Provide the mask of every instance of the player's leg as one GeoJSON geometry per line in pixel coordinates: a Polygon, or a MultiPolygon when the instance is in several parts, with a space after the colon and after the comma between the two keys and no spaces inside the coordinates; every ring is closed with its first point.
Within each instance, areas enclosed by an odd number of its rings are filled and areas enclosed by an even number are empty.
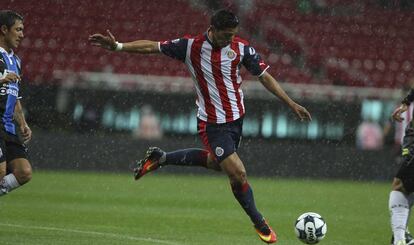
{"type": "MultiPolygon", "coordinates": [[[[8,165],[11,165],[13,170],[13,171],[9,173],[2,178],[0,182],[0,196],[4,195],[13,190],[30,181],[32,174],[32,172],[30,164],[27,160],[28,159],[18,158],[20,159],[15,159],[8,165]]],[[[2,165],[6,166],[6,162],[4,162],[0,164],[1,165],[2,165]]]]}
{"type": "Polygon", "coordinates": [[[10,173],[6,174],[6,165],[7,167],[6,161],[0,163],[1,175],[3,176],[0,180],[0,196],[2,196],[6,194],[12,190],[19,187],[20,185],[15,176],[13,173],[10,173]]]}
{"type": "Polygon", "coordinates": [[[6,168],[7,166],[6,161],[2,161],[4,162],[0,162],[0,180],[2,180],[6,175],[7,170],[6,168]]]}
{"type": "Polygon", "coordinates": [[[393,233],[394,239],[394,244],[400,241],[405,241],[405,233],[407,225],[407,222],[409,214],[409,205],[408,194],[404,187],[403,182],[398,178],[394,178],[392,185],[392,190],[389,197],[389,208],[391,216],[391,225],[393,233]]]}
{"type": "Polygon", "coordinates": [[[257,210],[252,189],[248,182],[245,168],[241,160],[236,152],[240,144],[242,132],[242,126],[243,120],[241,119],[221,125],[207,125],[205,138],[201,133],[203,141],[210,151],[212,158],[216,159],[219,164],[221,169],[228,175],[234,196],[250,218],[255,227],[260,239],[268,243],[272,243],[276,242],[276,235],[264,219],[261,213],[257,210]]]}
{"type": "Polygon", "coordinates": [[[16,178],[20,185],[23,185],[29,182],[32,178],[32,168],[30,162],[25,158],[17,158],[10,161],[10,165],[11,165],[13,170],[12,173],[16,178]]]}
{"type": "Polygon", "coordinates": [[[246,170],[242,162],[238,156],[236,151],[219,163],[223,171],[228,175],[230,182],[232,191],[235,197],[239,203],[246,213],[250,218],[259,235],[260,239],[268,243],[276,242],[276,235],[257,208],[255,202],[254,198],[253,191],[247,180],[246,170]]]}
{"type": "MultiPolygon", "coordinates": [[[[402,151],[401,165],[393,181],[389,199],[389,206],[391,218],[391,227],[393,232],[394,244],[396,244],[401,241],[407,242],[408,237],[405,236],[407,228],[408,221],[410,213],[411,204],[410,195],[414,190],[414,160],[411,147],[412,143],[412,137],[406,134],[404,147],[402,151]]],[[[414,243],[414,241],[408,241],[414,243]]]]}
{"type": "Polygon", "coordinates": [[[31,180],[32,176],[32,168],[29,161],[27,159],[27,150],[25,146],[11,142],[5,142],[6,148],[7,172],[6,176],[3,179],[0,184],[0,189],[2,189],[0,195],[3,195],[25,184],[31,180]]]}
{"type": "Polygon", "coordinates": [[[150,147],[147,151],[143,159],[137,162],[137,165],[134,169],[134,175],[136,180],[140,178],[146,174],[159,168],[163,166],[169,165],[190,166],[199,166],[218,171],[221,171],[220,165],[218,163],[214,155],[210,154],[211,150],[208,140],[207,135],[207,130],[206,123],[199,120],[198,127],[198,132],[201,139],[203,143],[207,150],[197,148],[193,148],[183,149],[171,152],[165,152],[157,147],[150,147]]]}
{"type": "Polygon", "coordinates": [[[171,152],[165,152],[157,147],[150,147],[147,151],[145,156],[142,160],[138,161],[136,168],[134,170],[135,179],[137,180],[146,174],[159,168],[167,165],[190,166],[199,166],[212,169],[219,170],[218,165],[214,159],[211,156],[208,151],[202,149],[194,148],[183,149],[171,152]]]}
{"type": "Polygon", "coordinates": [[[414,240],[412,236],[408,230],[408,223],[413,203],[414,193],[407,194],[407,190],[405,189],[402,181],[398,178],[394,178],[392,185],[392,190],[390,194],[389,204],[390,208],[391,218],[391,224],[393,235],[391,241],[391,245],[396,244],[400,241],[405,241],[405,244],[410,245],[414,245],[414,240]]]}

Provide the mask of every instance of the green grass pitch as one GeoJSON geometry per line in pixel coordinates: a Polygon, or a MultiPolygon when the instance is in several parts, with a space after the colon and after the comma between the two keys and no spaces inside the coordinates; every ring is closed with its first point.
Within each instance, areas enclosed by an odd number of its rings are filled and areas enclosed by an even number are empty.
{"type": "MultiPolygon", "coordinates": [[[[41,245],[80,244],[90,245],[97,244],[183,245],[246,245],[263,244],[256,235],[248,218],[233,197],[226,176],[222,175],[207,176],[171,175],[157,173],[146,176],[136,183],[131,175],[103,173],[35,171],[32,182],[0,199],[0,244],[37,244],[41,245]]],[[[258,207],[278,233],[279,245],[288,245],[303,244],[294,236],[293,223],[300,214],[307,211],[313,211],[321,214],[327,222],[328,230],[326,238],[319,244],[329,245],[388,244],[390,236],[388,205],[389,183],[367,183],[361,182],[281,179],[276,177],[267,179],[250,178],[258,207]]]]}

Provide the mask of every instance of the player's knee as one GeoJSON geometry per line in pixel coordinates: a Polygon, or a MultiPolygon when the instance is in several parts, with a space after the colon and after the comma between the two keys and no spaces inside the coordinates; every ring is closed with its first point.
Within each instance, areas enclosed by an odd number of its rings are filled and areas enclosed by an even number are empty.
{"type": "Polygon", "coordinates": [[[229,174],[229,177],[232,184],[239,184],[241,185],[247,182],[247,176],[246,171],[241,169],[238,169],[234,171],[235,172],[229,174]]]}
{"type": "Polygon", "coordinates": [[[0,179],[4,178],[4,176],[5,176],[7,172],[6,169],[4,169],[0,168],[0,179]]]}
{"type": "Polygon", "coordinates": [[[392,183],[392,190],[395,191],[399,191],[407,195],[411,193],[409,193],[407,192],[402,180],[398,178],[394,178],[393,182],[392,183]]]}
{"type": "Polygon", "coordinates": [[[221,171],[222,170],[219,163],[215,160],[211,154],[209,154],[207,160],[207,168],[210,169],[218,171],[221,171]]]}
{"type": "Polygon", "coordinates": [[[207,168],[217,171],[221,171],[222,170],[219,164],[220,163],[218,163],[215,161],[211,162],[208,162],[207,164],[207,168]]]}
{"type": "Polygon", "coordinates": [[[14,171],[13,173],[15,176],[18,182],[22,185],[28,182],[32,179],[32,169],[29,167],[24,167],[26,168],[19,169],[14,171]]]}

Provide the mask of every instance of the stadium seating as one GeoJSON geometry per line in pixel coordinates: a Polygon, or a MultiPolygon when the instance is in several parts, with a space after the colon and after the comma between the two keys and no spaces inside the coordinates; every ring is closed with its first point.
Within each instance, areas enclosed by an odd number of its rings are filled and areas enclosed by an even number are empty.
{"type": "Polygon", "coordinates": [[[111,70],[119,73],[148,74],[182,76],[186,74],[185,67],[178,62],[158,56],[148,56],[142,57],[125,54],[114,54],[98,48],[91,47],[87,42],[88,36],[93,33],[98,32],[104,33],[108,29],[121,41],[129,41],[137,39],[162,40],[174,39],[187,34],[197,34],[206,30],[208,23],[208,14],[199,9],[191,7],[187,1],[179,0],[169,0],[167,5],[163,0],[140,1],[128,0],[110,1],[112,0],[88,1],[76,0],[66,1],[62,0],[50,1],[17,0],[13,1],[0,2],[0,9],[12,9],[24,15],[25,19],[25,38],[18,52],[23,61],[25,75],[32,80],[48,80],[52,78],[54,70],[81,71],[94,71],[111,70]]]}
{"type": "MultiPolygon", "coordinates": [[[[324,6],[317,6],[317,11],[309,11],[298,6],[298,1],[288,1],[254,0],[251,8],[239,13],[242,19],[243,28],[242,37],[255,36],[253,44],[272,67],[272,72],[279,80],[295,83],[314,83],[356,86],[399,87],[414,75],[414,30],[412,26],[414,19],[414,13],[380,8],[374,1],[338,0],[323,0],[324,6]]],[[[185,67],[178,62],[159,56],[140,56],[125,54],[115,54],[88,45],[87,40],[90,34],[96,32],[105,32],[108,28],[121,42],[137,39],[166,40],[180,37],[186,34],[197,34],[207,29],[210,11],[193,6],[186,0],[170,0],[168,5],[162,0],[143,1],[125,0],[114,1],[104,0],[93,2],[78,0],[66,1],[62,0],[50,1],[16,0],[0,2],[0,9],[13,9],[25,15],[25,39],[17,53],[23,58],[25,74],[32,80],[51,80],[54,70],[79,71],[112,71],[118,73],[145,74],[177,76],[188,76],[185,67]]],[[[232,9],[237,9],[232,0],[223,2],[230,6],[233,2],[232,9]]]]}
{"type": "MultiPolygon", "coordinates": [[[[336,84],[354,86],[399,87],[414,76],[414,44],[413,40],[414,32],[410,26],[414,18],[414,14],[410,12],[405,12],[380,8],[375,1],[339,1],[333,0],[323,1],[330,12],[325,13],[323,7],[318,13],[312,12],[301,12],[295,1],[279,1],[255,0],[256,9],[248,14],[248,19],[256,18],[264,29],[263,33],[264,39],[271,45],[280,45],[283,50],[291,54],[304,55],[306,62],[305,68],[324,70],[325,78],[336,84]],[[334,10],[340,8],[342,12],[335,13],[334,10]]],[[[259,23],[254,22],[255,27],[259,23]]],[[[288,74],[291,78],[294,74],[288,74]]]]}

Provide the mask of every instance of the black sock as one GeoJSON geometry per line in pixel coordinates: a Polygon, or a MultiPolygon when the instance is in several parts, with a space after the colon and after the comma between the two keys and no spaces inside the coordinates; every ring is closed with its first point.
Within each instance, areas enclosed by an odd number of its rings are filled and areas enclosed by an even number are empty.
{"type": "Polygon", "coordinates": [[[239,184],[233,184],[231,185],[233,193],[235,197],[248,215],[255,226],[260,226],[263,222],[263,217],[257,209],[255,205],[254,196],[253,197],[253,192],[248,182],[245,183],[241,185],[239,184]]]}
{"type": "Polygon", "coordinates": [[[206,167],[207,165],[207,161],[208,151],[202,149],[194,148],[191,148],[187,149],[179,150],[172,152],[170,152],[166,153],[166,157],[165,162],[161,163],[164,165],[171,165],[192,166],[201,166],[206,167]]]}

